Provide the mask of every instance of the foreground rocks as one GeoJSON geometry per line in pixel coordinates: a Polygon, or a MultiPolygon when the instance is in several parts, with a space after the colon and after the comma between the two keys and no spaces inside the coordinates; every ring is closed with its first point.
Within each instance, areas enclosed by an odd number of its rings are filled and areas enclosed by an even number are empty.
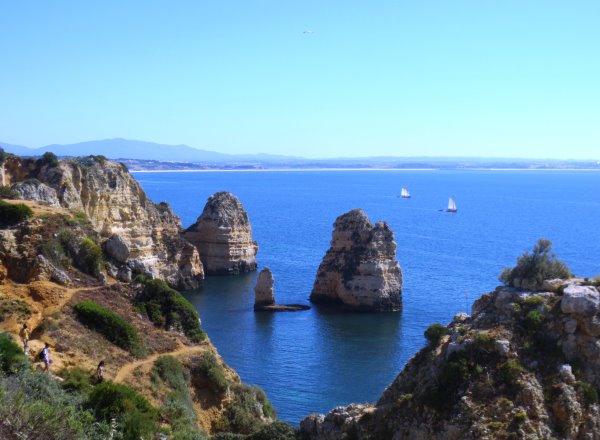
{"type": "Polygon", "coordinates": [[[232,194],[228,192],[217,192],[209,198],[202,213],[195,223],[185,231],[184,236],[188,241],[196,246],[200,251],[200,257],[204,266],[204,270],[207,275],[223,275],[238,274],[256,270],[256,255],[258,248],[257,242],[253,241],[251,225],[247,213],[239,200],[232,194]]]}
{"type": "Polygon", "coordinates": [[[319,267],[310,300],[316,303],[337,303],[349,308],[368,311],[399,311],[402,307],[402,275],[399,263],[396,259],[396,246],[393,233],[386,222],[379,222],[373,225],[362,210],[355,209],[338,217],[335,222],[331,245],[319,267]]]}
{"type": "Polygon", "coordinates": [[[378,440],[449,439],[596,439],[600,438],[600,410],[598,392],[600,385],[600,322],[597,315],[598,286],[584,280],[571,279],[546,283],[552,290],[535,292],[506,287],[500,287],[475,302],[471,316],[459,313],[437,338],[432,337],[429,344],[413,357],[376,403],[335,408],[328,415],[309,415],[300,424],[306,438],[314,440],[334,440],[348,438],[378,440]]]}

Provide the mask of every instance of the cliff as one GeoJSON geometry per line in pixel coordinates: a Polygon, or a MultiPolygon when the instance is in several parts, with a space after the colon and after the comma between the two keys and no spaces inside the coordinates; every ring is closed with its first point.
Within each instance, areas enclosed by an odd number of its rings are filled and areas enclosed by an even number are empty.
{"type": "Polygon", "coordinates": [[[300,425],[307,438],[328,440],[345,438],[368,439],[536,439],[541,438],[600,439],[600,410],[598,392],[600,385],[600,322],[597,315],[600,310],[600,295],[597,284],[579,279],[545,281],[543,291],[533,292],[503,286],[483,296],[473,306],[471,317],[461,313],[447,326],[433,325],[425,332],[430,343],[413,357],[376,403],[335,408],[327,416],[313,415],[304,419],[300,425]]]}
{"type": "MultiPolygon", "coordinates": [[[[84,439],[111,438],[184,438],[207,439],[209,434],[224,432],[244,434],[260,433],[273,420],[274,412],[261,389],[243,384],[237,374],[224,363],[202,330],[196,310],[179,293],[160,280],[141,280],[131,283],[121,283],[109,277],[98,277],[104,263],[100,245],[99,218],[86,220],[72,211],[38,202],[13,200],[2,206],[25,204],[33,211],[17,223],[0,228],[0,438],[84,439]],[[43,366],[37,357],[45,342],[49,344],[52,363],[47,374],[39,372],[43,366]],[[23,324],[29,325],[31,340],[25,357],[18,336],[23,324]],[[105,365],[104,380],[101,384],[95,379],[97,366],[102,359],[105,365]]],[[[93,214],[105,201],[93,201],[94,195],[86,199],[87,211],[93,214]]],[[[120,243],[112,243],[111,248],[120,259],[129,260],[120,243]]],[[[133,237],[134,233],[124,226],[118,237],[133,237]]],[[[167,217],[164,222],[171,226],[173,220],[167,217]]],[[[147,218],[147,213],[138,213],[139,218],[147,218]]],[[[112,197],[99,194],[98,199],[112,197]]],[[[78,187],[89,187],[81,181],[78,187]]],[[[105,212],[104,215],[125,215],[105,212]]]]}
{"type": "Polygon", "coordinates": [[[257,243],[253,241],[251,225],[246,211],[237,197],[228,192],[218,192],[210,197],[197,221],[186,230],[183,236],[200,250],[200,257],[207,275],[220,275],[237,274],[256,270],[256,255],[258,248],[257,243]]]}
{"type": "Polygon", "coordinates": [[[402,273],[396,257],[396,245],[392,231],[385,222],[379,222],[373,225],[362,210],[355,209],[338,217],[335,222],[331,245],[319,267],[310,300],[316,303],[339,303],[349,308],[372,311],[396,311],[402,309],[402,273]]]}
{"type": "Polygon", "coordinates": [[[109,274],[123,281],[129,281],[137,274],[163,279],[171,285],[181,289],[197,288],[204,276],[203,268],[196,248],[179,236],[182,229],[181,222],[166,203],[156,204],[149,200],[140,185],[136,182],[123,165],[109,161],[98,155],[61,161],[48,157],[38,160],[10,157],[3,164],[5,184],[10,185],[20,198],[44,202],[51,206],[64,208],[78,215],[78,220],[88,220],[107,250],[109,274]]]}

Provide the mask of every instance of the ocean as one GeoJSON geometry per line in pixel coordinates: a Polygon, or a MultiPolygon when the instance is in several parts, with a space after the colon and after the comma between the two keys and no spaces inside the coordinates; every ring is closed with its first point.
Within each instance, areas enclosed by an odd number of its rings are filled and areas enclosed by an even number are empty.
{"type": "Polygon", "coordinates": [[[395,234],[398,257],[404,276],[403,298],[404,308],[401,313],[341,313],[319,308],[293,313],[253,312],[255,273],[231,277],[208,277],[200,290],[184,293],[199,311],[203,327],[225,361],[239,373],[243,381],[263,387],[281,419],[296,424],[307,414],[327,411],[338,405],[375,401],[424,343],[423,331],[432,323],[448,323],[457,312],[468,311],[474,300],[499,285],[497,278],[504,267],[514,265],[517,256],[531,248],[538,238],[550,238],[555,252],[578,277],[600,276],[600,173],[591,171],[361,171],[175,172],[138,173],[134,174],[152,200],[169,202],[187,228],[200,215],[208,196],[218,191],[231,191],[240,199],[248,213],[259,249],[257,258],[259,267],[269,266],[274,274],[277,303],[307,303],[318,266],[329,246],[334,218],[354,208],[362,208],[372,221],[387,221],[395,234]],[[443,213],[451,195],[457,201],[458,214],[443,213]],[[402,186],[410,189],[412,199],[398,198],[402,186]]]}

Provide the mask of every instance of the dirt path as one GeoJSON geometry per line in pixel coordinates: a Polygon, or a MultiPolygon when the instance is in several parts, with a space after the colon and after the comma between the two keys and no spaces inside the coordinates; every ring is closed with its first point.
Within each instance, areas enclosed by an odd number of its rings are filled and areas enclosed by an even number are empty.
{"type": "Polygon", "coordinates": [[[117,383],[123,382],[123,380],[129,376],[133,371],[142,366],[149,363],[153,363],[161,356],[171,355],[175,357],[182,354],[191,354],[201,352],[207,350],[207,346],[203,345],[190,347],[181,345],[178,349],[169,352],[157,353],[146,358],[123,365],[112,380],[117,383]]]}

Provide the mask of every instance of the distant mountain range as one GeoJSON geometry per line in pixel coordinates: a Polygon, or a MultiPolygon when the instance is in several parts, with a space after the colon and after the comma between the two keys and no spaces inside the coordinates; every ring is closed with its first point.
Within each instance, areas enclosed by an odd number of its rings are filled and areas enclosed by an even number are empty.
{"type": "Polygon", "coordinates": [[[122,161],[132,170],[175,170],[198,169],[262,169],[285,168],[289,169],[308,168],[384,168],[399,169],[416,168],[457,169],[472,168],[575,169],[587,168],[600,169],[600,161],[578,161],[542,159],[457,157],[396,157],[390,156],[351,158],[346,157],[319,159],[312,159],[293,156],[262,154],[228,154],[194,148],[186,145],[169,145],[143,141],[116,138],[114,139],[97,140],[64,145],[54,144],[39,148],[32,148],[0,142],[0,146],[8,152],[23,156],[40,156],[46,152],[52,152],[60,157],[92,155],[103,155],[110,159],[122,161]]]}

